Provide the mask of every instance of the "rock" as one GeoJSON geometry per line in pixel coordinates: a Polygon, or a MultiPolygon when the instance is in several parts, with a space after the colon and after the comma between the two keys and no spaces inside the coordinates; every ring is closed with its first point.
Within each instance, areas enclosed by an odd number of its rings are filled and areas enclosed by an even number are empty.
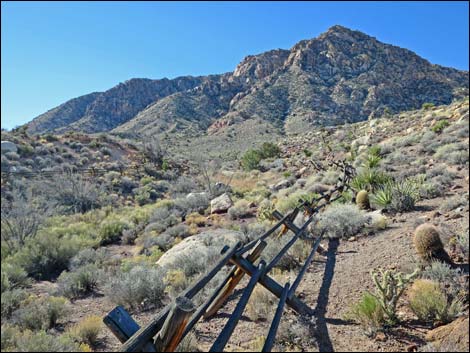
{"type": "Polygon", "coordinates": [[[426,336],[426,340],[430,341],[437,350],[435,351],[454,351],[469,352],[469,317],[460,317],[449,324],[436,328],[428,332],[426,336]],[[452,350],[445,350],[449,348],[452,350]]]}
{"type": "Polygon", "coordinates": [[[215,252],[220,253],[221,249],[226,245],[231,246],[235,244],[239,241],[246,241],[246,235],[242,232],[224,229],[218,229],[214,230],[209,230],[186,238],[166,252],[155,264],[168,269],[181,266],[180,262],[182,258],[207,257],[210,255],[213,256],[215,252]]]}
{"type": "Polygon", "coordinates": [[[230,197],[227,193],[225,193],[221,195],[212,200],[211,201],[211,213],[222,213],[227,212],[229,208],[233,205],[233,203],[230,197]]]}
{"type": "Polygon", "coordinates": [[[296,185],[297,185],[302,188],[306,185],[307,180],[302,178],[301,178],[296,181],[296,185]]]}
{"type": "Polygon", "coordinates": [[[295,175],[296,175],[297,178],[301,178],[305,173],[307,171],[307,167],[303,167],[297,171],[295,175]]]}
{"type": "Polygon", "coordinates": [[[7,141],[1,141],[1,153],[14,152],[16,153],[18,150],[17,146],[13,142],[7,141]]]}
{"type": "Polygon", "coordinates": [[[196,193],[192,193],[194,192],[187,194],[186,197],[187,199],[204,198],[208,199],[209,197],[208,193],[204,192],[196,193]]]}
{"type": "Polygon", "coordinates": [[[385,342],[387,339],[386,335],[382,332],[378,332],[375,337],[375,340],[379,342],[385,342]]]}
{"type": "Polygon", "coordinates": [[[292,181],[288,179],[286,179],[279,182],[273,186],[272,185],[272,190],[276,191],[290,187],[292,185],[292,181]]]}

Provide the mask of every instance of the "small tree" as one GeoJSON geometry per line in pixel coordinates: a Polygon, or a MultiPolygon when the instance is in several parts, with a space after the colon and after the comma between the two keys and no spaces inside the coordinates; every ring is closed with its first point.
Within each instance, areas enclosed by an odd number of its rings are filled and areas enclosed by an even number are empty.
{"type": "Polygon", "coordinates": [[[24,245],[27,238],[34,237],[37,233],[40,226],[44,219],[47,215],[49,210],[47,205],[37,198],[34,198],[31,188],[22,190],[14,185],[8,199],[2,197],[1,206],[1,238],[10,250],[13,250],[24,245]]]}
{"type": "Polygon", "coordinates": [[[149,136],[143,139],[143,150],[144,158],[150,162],[154,164],[155,167],[160,168],[162,167],[166,153],[165,149],[162,144],[159,138],[155,136],[149,136]]]}
{"type": "Polygon", "coordinates": [[[260,151],[254,149],[250,149],[242,156],[241,163],[243,169],[248,170],[258,169],[259,168],[259,164],[262,158],[262,153],[261,155],[260,151]]]}

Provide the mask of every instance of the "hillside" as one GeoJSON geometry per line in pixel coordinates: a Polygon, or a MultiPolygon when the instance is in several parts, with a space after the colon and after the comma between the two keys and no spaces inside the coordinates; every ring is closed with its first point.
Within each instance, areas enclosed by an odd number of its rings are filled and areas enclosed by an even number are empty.
{"type": "Polygon", "coordinates": [[[231,73],[201,77],[182,77],[170,80],[131,79],[103,93],[95,93],[74,99],[41,115],[28,124],[29,131],[33,133],[76,131],[91,133],[110,131],[119,135],[131,137],[153,134],[177,136],[181,134],[186,137],[195,134],[205,134],[231,126],[246,131],[241,125],[252,125],[251,121],[261,121],[279,134],[296,134],[313,125],[331,126],[344,123],[361,121],[380,116],[385,112],[391,113],[420,108],[423,103],[448,104],[453,100],[468,95],[468,72],[461,71],[432,64],[408,50],[384,43],[363,33],[335,25],[315,39],[301,41],[288,50],[280,49],[246,57],[231,73]]]}
{"type": "MultiPolygon", "coordinates": [[[[222,245],[239,240],[246,243],[272,227],[271,212],[276,209],[285,214],[295,207],[301,199],[315,197],[337,183],[338,170],[326,163],[328,156],[351,163],[358,170],[350,191],[319,214],[318,223],[308,230],[314,235],[325,229],[328,233],[322,245],[326,251],[315,256],[296,294],[317,312],[315,318],[303,318],[288,308],[283,315],[274,351],[455,351],[468,351],[468,258],[469,108],[468,97],[447,105],[435,106],[429,104],[419,109],[384,115],[376,119],[319,129],[310,129],[293,136],[280,136],[276,146],[254,141],[256,150],[237,157],[237,163],[214,159],[183,161],[169,153],[160,161],[149,157],[144,145],[103,134],[95,136],[78,133],[31,135],[24,129],[2,133],[2,140],[14,141],[19,151],[2,152],[2,350],[25,351],[36,349],[59,351],[109,351],[119,348],[119,341],[100,321],[115,305],[123,305],[140,325],[145,325],[168,303],[219,258],[222,245]],[[452,311],[447,305],[438,318],[431,310],[422,318],[410,304],[413,297],[410,285],[398,302],[396,310],[400,321],[392,325],[375,317],[354,316],[350,313],[366,292],[376,290],[369,272],[383,267],[409,274],[423,263],[413,245],[414,228],[423,223],[433,224],[456,268],[433,268],[427,263],[419,279],[432,279],[446,302],[454,302],[452,311]],[[354,192],[367,189],[371,207],[365,211],[353,202],[354,192]],[[223,193],[230,195],[231,203],[216,212],[211,200],[223,193]],[[34,233],[22,233],[22,224],[38,224],[34,233]],[[436,329],[446,330],[448,322],[459,327],[451,333],[437,334],[436,329]],[[52,170],[58,174],[31,177],[28,173],[52,170]],[[393,185],[390,199],[380,197],[388,185],[393,185]],[[104,170],[95,174],[82,174],[81,168],[104,170]]],[[[257,287],[227,347],[227,351],[259,350],[268,330],[277,302],[269,293],[257,287]]],[[[200,320],[179,350],[207,351],[227,321],[247,283],[246,277],[217,315],[210,320],[200,320]]],[[[280,283],[294,279],[308,253],[310,242],[303,240],[295,245],[271,272],[280,283]]],[[[281,238],[273,237],[263,255],[267,262],[293,237],[288,233],[281,238]]],[[[200,305],[222,278],[217,276],[194,301],[200,305]]],[[[219,136],[216,130],[206,138],[219,136]]]]}

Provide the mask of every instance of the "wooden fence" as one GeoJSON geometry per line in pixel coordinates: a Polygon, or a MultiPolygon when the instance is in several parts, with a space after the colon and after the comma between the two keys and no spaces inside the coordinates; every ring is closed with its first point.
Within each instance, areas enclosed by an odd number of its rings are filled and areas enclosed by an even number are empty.
{"type": "Polygon", "coordinates": [[[313,310],[294,294],[320,245],[323,233],[316,237],[308,235],[307,228],[315,220],[315,216],[328,204],[339,199],[344,191],[349,188],[349,183],[355,174],[354,168],[347,163],[330,161],[330,165],[335,165],[343,172],[335,186],[312,201],[305,200],[286,216],[275,210],[273,215],[278,221],[272,228],[258,238],[244,245],[238,243],[231,247],[226,246],[222,249],[220,260],[194,283],[177,297],[175,301],[168,305],[144,327],[140,327],[120,305],[114,309],[104,318],[104,322],[120,341],[122,344],[119,350],[125,352],[173,352],[181,341],[191,330],[201,318],[208,320],[222,307],[245,275],[251,276],[233,312],[210,349],[211,353],[223,351],[239,321],[253,291],[257,284],[262,285],[279,299],[278,305],[262,350],[264,352],[270,352],[274,344],[281,318],[286,305],[301,315],[313,315],[313,310]],[[312,249],[293,283],[279,284],[268,274],[298,239],[312,240],[312,249]],[[266,246],[266,239],[276,233],[280,236],[288,231],[292,231],[295,235],[268,263],[262,261],[255,265],[266,246]],[[191,300],[226,264],[233,268],[204,303],[196,308],[191,300]],[[293,223],[295,219],[302,210],[307,217],[305,222],[300,228],[293,223]]]}

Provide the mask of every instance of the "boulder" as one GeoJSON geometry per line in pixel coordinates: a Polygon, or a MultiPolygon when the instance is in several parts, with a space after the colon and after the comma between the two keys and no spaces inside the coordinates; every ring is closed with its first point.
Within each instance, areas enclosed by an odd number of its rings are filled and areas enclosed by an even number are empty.
{"type": "Polygon", "coordinates": [[[17,146],[13,142],[7,141],[1,141],[1,153],[13,152],[17,152],[18,150],[17,146]]]}
{"type": "Polygon", "coordinates": [[[209,260],[210,257],[217,256],[225,245],[231,246],[235,244],[239,241],[246,242],[246,235],[242,232],[224,229],[216,229],[207,231],[188,237],[177,244],[165,253],[161,257],[156,264],[164,268],[169,269],[178,268],[180,263],[186,258],[192,258],[197,257],[209,260]]]}
{"type": "Polygon", "coordinates": [[[435,351],[446,351],[469,352],[469,317],[461,317],[448,324],[437,328],[436,328],[428,332],[426,336],[426,340],[432,342],[432,344],[437,350],[435,351]]]}
{"type": "Polygon", "coordinates": [[[227,212],[229,208],[233,205],[233,203],[230,197],[227,193],[225,193],[211,200],[211,213],[222,213],[227,212]]]}
{"type": "Polygon", "coordinates": [[[208,193],[204,192],[197,193],[192,192],[186,195],[187,200],[188,199],[200,199],[202,198],[209,199],[208,193]]]}

